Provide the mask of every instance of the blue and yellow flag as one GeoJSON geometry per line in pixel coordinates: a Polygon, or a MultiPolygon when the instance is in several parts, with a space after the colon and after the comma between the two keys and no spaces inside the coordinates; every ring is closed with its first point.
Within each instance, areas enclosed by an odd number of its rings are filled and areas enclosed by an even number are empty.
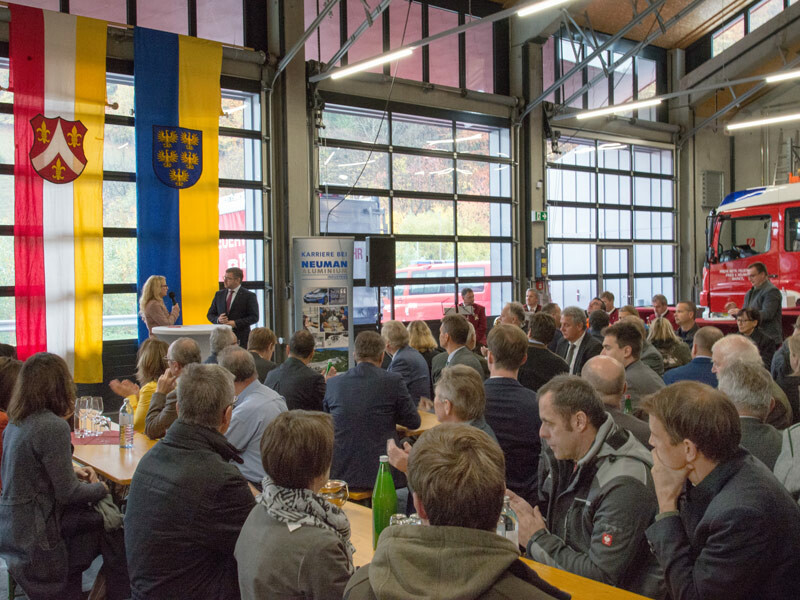
{"type": "MultiPolygon", "coordinates": [[[[218,129],[221,101],[220,83],[222,48],[219,43],[137,27],[134,33],[135,116],[137,163],[137,204],[138,282],[139,294],[146,279],[152,275],[164,275],[170,288],[178,293],[184,324],[205,323],[207,311],[215,292],[219,290],[218,129]]],[[[139,340],[147,338],[147,329],[140,319],[139,340]]]]}

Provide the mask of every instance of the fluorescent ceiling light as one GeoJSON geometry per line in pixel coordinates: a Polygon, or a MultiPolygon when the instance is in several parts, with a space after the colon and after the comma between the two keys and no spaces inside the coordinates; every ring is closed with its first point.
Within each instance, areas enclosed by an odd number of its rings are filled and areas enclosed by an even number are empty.
{"type": "Polygon", "coordinates": [[[516,13],[520,17],[525,17],[548,9],[557,7],[570,1],[571,0],[545,0],[522,8],[516,13]]]}
{"type": "Polygon", "coordinates": [[[412,54],[413,48],[405,48],[392,53],[359,63],[352,66],[337,70],[331,74],[331,79],[338,79],[354,73],[369,69],[373,67],[397,60],[408,56],[412,54]]]}
{"type": "Polygon", "coordinates": [[[477,140],[482,138],[482,134],[478,133],[473,135],[460,138],[453,139],[431,140],[425,142],[432,145],[441,144],[459,143],[458,142],[477,140]]]}
{"type": "Polygon", "coordinates": [[[608,150],[621,149],[626,147],[626,145],[625,144],[617,143],[606,143],[608,144],[603,144],[599,146],[599,150],[604,151],[604,150],[608,150]]]}
{"type": "Polygon", "coordinates": [[[658,105],[662,102],[660,98],[656,98],[638,102],[627,103],[596,110],[583,112],[574,116],[580,120],[601,116],[625,112],[641,108],[658,105]]]}
{"type": "Polygon", "coordinates": [[[787,122],[791,121],[800,120],[800,112],[791,114],[775,117],[742,122],[730,124],[727,125],[727,130],[730,131],[753,127],[766,126],[774,124],[787,122]]]}
{"type": "Polygon", "coordinates": [[[794,70],[782,73],[777,73],[766,77],[765,80],[768,83],[773,83],[793,79],[800,78],[800,70],[794,70]]]}

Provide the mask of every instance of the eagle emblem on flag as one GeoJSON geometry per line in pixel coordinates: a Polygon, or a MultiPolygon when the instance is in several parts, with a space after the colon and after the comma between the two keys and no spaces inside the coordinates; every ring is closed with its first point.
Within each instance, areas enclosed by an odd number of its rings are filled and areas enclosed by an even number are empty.
{"type": "Polygon", "coordinates": [[[153,129],[153,167],[158,178],[166,185],[173,188],[184,189],[191,187],[198,181],[202,172],[202,131],[178,127],[162,126],[155,125],[153,129]]]}
{"type": "Polygon", "coordinates": [[[80,121],[68,121],[60,117],[52,118],[47,118],[40,114],[30,120],[34,133],[34,142],[29,153],[30,160],[36,172],[44,179],[55,184],[64,184],[72,182],[80,176],[84,169],[87,161],[84,151],[84,142],[87,129],[80,121]]]}

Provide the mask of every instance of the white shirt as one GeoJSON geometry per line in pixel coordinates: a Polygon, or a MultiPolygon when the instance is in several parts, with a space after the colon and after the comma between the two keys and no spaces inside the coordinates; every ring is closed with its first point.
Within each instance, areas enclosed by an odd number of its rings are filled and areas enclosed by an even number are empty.
{"type": "MultiPolygon", "coordinates": [[[[584,333],[574,342],[570,342],[567,340],[569,344],[574,344],[575,348],[571,361],[569,365],[569,373],[572,374],[576,359],[577,359],[578,351],[583,339],[587,335],[587,330],[584,330],[584,333]]],[[[567,351],[569,354],[569,345],[567,351]]]]}
{"type": "Polygon", "coordinates": [[[234,301],[237,294],[241,287],[241,283],[240,285],[235,288],[236,289],[230,290],[231,289],[226,290],[226,305],[227,303],[227,298],[229,294],[231,298],[230,302],[230,305],[232,305],[234,301]],[[233,292],[231,296],[230,294],[231,290],[233,292]]]}

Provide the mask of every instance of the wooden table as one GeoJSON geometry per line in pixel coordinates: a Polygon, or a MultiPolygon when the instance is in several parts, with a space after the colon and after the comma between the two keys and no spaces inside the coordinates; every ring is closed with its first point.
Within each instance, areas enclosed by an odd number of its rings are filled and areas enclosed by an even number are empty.
{"type": "Polygon", "coordinates": [[[424,432],[440,424],[435,414],[421,410],[418,410],[421,420],[420,426],[416,429],[409,429],[400,425],[397,425],[397,429],[400,434],[407,437],[418,436],[424,432]]]}
{"type": "Polygon", "coordinates": [[[140,460],[158,441],[151,440],[146,436],[137,432],[134,436],[134,448],[124,449],[115,444],[95,445],[75,445],[73,455],[75,461],[85,466],[90,466],[99,474],[113,482],[123,486],[129,486],[133,475],[140,460]]]}
{"type": "MultiPolygon", "coordinates": [[[[524,558],[522,560],[541,576],[547,582],[572,595],[573,600],[644,600],[645,597],[586,578],[524,558]]],[[[351,541],[355,547],[354,562],[355,566],[363,566],[372,560],[373,553],[372,542],[372,511],[364,506],[348,502],[343,507],[351,525],[351,541]]]]}

